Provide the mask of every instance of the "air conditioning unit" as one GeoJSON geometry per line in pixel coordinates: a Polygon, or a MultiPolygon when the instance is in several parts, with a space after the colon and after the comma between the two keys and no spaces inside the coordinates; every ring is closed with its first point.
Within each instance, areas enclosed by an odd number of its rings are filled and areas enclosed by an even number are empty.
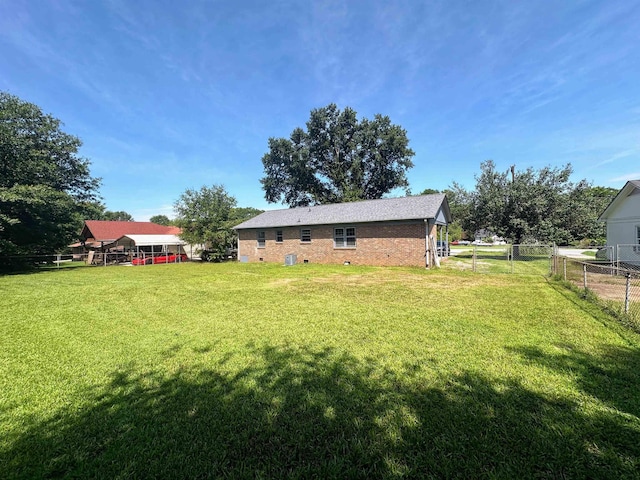
{"type": "Polygon", "coordinates": [[[296,264],[297,260],[297,255],[295,254],[287,254],[285,257],[285,266],[292,266],[296,264]]]}

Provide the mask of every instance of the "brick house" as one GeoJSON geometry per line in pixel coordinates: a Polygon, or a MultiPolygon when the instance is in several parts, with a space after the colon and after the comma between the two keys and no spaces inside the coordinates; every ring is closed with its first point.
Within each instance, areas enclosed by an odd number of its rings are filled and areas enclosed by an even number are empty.
{"type": "Polygon", "coordinates": [[[434,194],[418,196],[372,200],[268,211],[234,227],[238,234],[238,259],[243,262],[256,262],[260,261],[284,263],[287,255],[295,255],[297,263],[354,264],[385,266],[430,266],[439,264],[439,245],[448,243],[448,225],[451,221],[451,214],[445,194],[434,194]]]}

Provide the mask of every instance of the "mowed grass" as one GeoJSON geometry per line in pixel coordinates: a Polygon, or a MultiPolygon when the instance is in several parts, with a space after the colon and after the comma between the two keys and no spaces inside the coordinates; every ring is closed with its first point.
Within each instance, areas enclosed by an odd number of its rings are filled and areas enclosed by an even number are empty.
{"type": "MultiPolygon", "coordinates": [[[[497,245],[490,247],[480,247],[476,249],[475,269],[475,273],[492,274],[544,275],[549,275],[551,272],[551,257],[547,254],[538,254],[527,256],[519,256],[514,262],[510,258],[509,247],[497,245]]],[[[465,247],[458,247],[457,252],[454,249],[454,255],[445,260],[450,268],[461,270],[474,270],[474,253],[473,248],[465,247]]]]}
{"type": "Polygon", "coordinates": [[[455,270],[445,263],[442,270],[303,265],[290,267],[262,264],[189,264],[140,267],[80,268],[0,277],[0,478],[209,478],[637,478],[640,467],[640,338],[571,293],[539,276],[479,275],[455,270]]]}

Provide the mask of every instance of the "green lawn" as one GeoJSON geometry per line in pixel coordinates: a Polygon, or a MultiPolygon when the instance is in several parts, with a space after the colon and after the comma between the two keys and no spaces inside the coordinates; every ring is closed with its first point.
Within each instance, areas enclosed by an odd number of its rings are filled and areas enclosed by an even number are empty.
{"type": "MultiPolygon", "coordinates": [[[[486,274],[511,274],[538,275],[549,275],[551,272],[551,260],[548,253],[537,253],[533,255],[516,257],[516,260],[511,261],[510,246],[496,245],[494,246],[484,246],[475,248],[475,272],[486,274]]],[[[454,250],[452,248],[453,255],[449,258],[445,260],[452,269],[473,271],[474,267],[474,248],[468,247],[459,247],[454,250]]]]}
{"type": "Polygon", "coordinates": [[[479,275],[454,269],[449,261],[442,270],[303,265],[291,267],[261,264],[189,264],[140,267],[72,268],[0,278],[0,478],[191,478],[214,477],[253,478],[534,478],[637,478],[640,470],[640,338],[568,291],[547,281],[543,276],[479,275]]]}

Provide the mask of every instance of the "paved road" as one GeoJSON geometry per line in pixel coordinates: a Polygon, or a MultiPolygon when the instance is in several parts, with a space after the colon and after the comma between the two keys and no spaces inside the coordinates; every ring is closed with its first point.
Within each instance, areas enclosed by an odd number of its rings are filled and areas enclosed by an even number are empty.
{"type": "Polygon", "coordinates": [[[585,248],[581,249],[577,248],[558,247],[558,253],[560,256],[564,256],[572,258],[594,258],[593,256],[585,255],[584,256],[583,252],[588,251],[596,253],[598,249],[593,249],[585,248]]]}
{"type": "MultiPolygon", "coordinates": [[[[596,252],[598,250],[593,248],[581,248],[563,247],[559,247],[558,252],[560,256],[565,256],[571,258],[583,259],[588,258],[595,258],[592,256],[582,254],[586,251],[596,252]]],[[[450,255],[454,256],[463,252],[469,251],[473,251],[473,245],[465,246],[464,249],[460,247],[450,250],[450,255]]],[[[482,246],[477,249],[483,251],[492,251],[492,247],[482,247],[482,246]]],[[[498,245],[494,248],[497,250],[500,246],[498,245]]]]}

